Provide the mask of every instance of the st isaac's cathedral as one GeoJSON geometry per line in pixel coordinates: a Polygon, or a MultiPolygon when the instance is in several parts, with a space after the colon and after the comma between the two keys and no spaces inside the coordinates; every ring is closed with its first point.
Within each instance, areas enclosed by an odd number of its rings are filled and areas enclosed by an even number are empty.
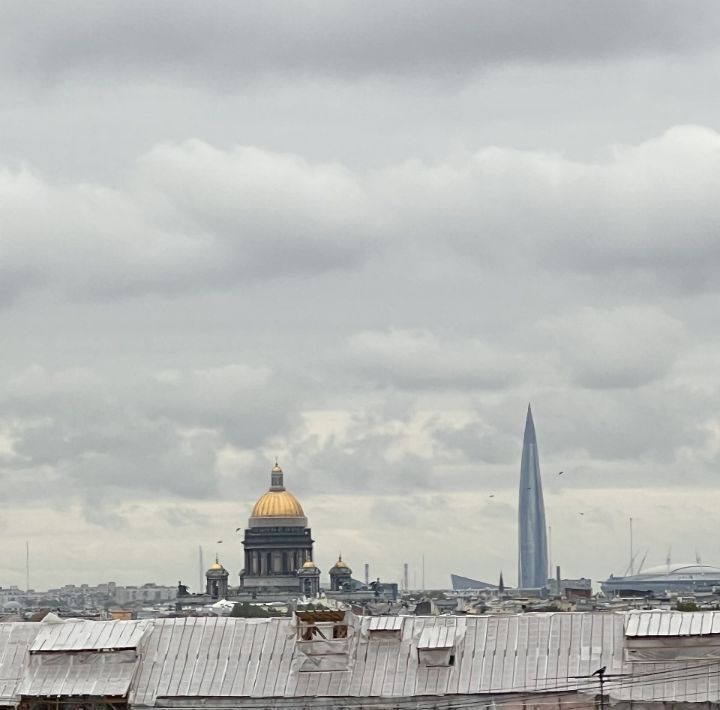
{"type": "Polygon", "coordinates": [[[304,592],[312,594],[318,592],[320,572],[313,561],[313,541],[307,518],[299,501],[285,488],[283,471],[276,462],[272,470],[269,490],[262,495],[254,505],[244,537],[244,569],[240,575],[240,590],[304,592]]]}

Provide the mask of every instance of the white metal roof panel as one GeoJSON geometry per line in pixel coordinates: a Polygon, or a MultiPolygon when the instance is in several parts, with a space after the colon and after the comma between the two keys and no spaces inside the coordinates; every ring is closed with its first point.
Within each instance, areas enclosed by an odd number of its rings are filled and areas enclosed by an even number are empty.
{"type": "Polygon", "coordinates": [[[667,611],[639,611],[627,613],[625,635],[627,637],[647,637],[698,636],[716,634],[720,634],[720,612],[712,611],[689,612],[667,611]]]}
{"type": "Polygon", "coordinates": [[[451,648],[455,642],[455,626],[435,625],[423,627],[417,646],[420,650],[430,649],[451,648]]]}
{"type": "Polygon", "coordinates": [[[0,624],[0,704],[11,704],[17,697],[17,687],[22,676],[26,661],[28,649],[39,630],[39,624],[20,622],[5,622],[0,624]]]}
{"type": "Polygon", "coordinates": [[[110,649],[126,649],[137,648],[144,634],[152,625],[152,620],[124,621],[105,621],[69,620],[63,623],[41,625],[29,650],[33,653],[84,651],[110,649]]]}
{"type": "Polygon", "coordinates": [[[402,629],[403,621],[404,617],[398,616],[382,616],[378,617],[370,617],[368,625],[368,630],[373,631],[398,631],[402,629]]]}
{"type": "Polygon", "coordinates": [[[84,695],[100,697],[111,696],[125,696],[128,692],[138,661],[136,652],[131,650],[106,653],[91,653],[37,654],[29,657],[21,680],[16,691],[19,696],[77,696],[84,695]]]}
{"type": "MultiPolygon", "coordinates": [[[[511,693],[597,692],[597,678],[590,675],[600,667],[607,667],[606,692],[615,700],[720,703],[720,663],[716,660],[634,663],[625,659],[626,634],[639,631],[643,614],[581,613],[554,613],[483,617],[402,617],[402,633],[399,639],[373,638],[362,632],[376,626],[394,627],[398,617],[383,623],[373,617],[353,618],[349,646],[347,670],[299,671],[306,657],[298,644],[292,619],[187,618],[151,621],[138,651],[92,652],[111,643],[121,647],[134,641],[137,630],[126,622],[103,622],[112,626],[87,627],[80,639],[78,629],[66,628],[48,648],[66,648],[70,643],[93,647],[80,652],[27,654],[34,635],[43,630],[40,624],[0,625],[0,688],[6,698],[24,694],[55,694],[122,695],[130,688],[130,702],[136,706],[197,704],[205,697],[231,706],[234,698],[274,698],[292,704],[293,698],[333,697],[346,698],[408,698],[430,695],[481,695],[511,693]],[[445,668],[426,668],[419,660],[417,650],[423,643],[444,644],[454,641],[455,665],[445,668]]],[[[717,616],[654,612],[642,619],[643,630],[665,637],[686,627],[703,634],[716,629],[717,616]]]]}

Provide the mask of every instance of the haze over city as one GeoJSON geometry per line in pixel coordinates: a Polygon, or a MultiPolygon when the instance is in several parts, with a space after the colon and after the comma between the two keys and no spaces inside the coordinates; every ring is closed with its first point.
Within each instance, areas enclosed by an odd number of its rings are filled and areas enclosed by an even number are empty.
{"type": "Polygon", "coordinates": [[[61,3],[4,2],[0,8],[0,471],[1,585],[25,585],[26,540],[30,548],[32,587],[113,580],[123,583],[197,581],[197,545],[221,557],[235,584],[242,562],[241,533],[277,457],[312,526],[317,564],[325,572],[341,553],[357,572],[369,561],[374,576],[399,581],[405,561],[418,581],[424,556],[427,587],[449,587],[449,573],[516,584],[518,483],[526,408],[532,403],[551,541],[550,558],[569,577],[605,578],[629,565],[628,518],[649,565],[672,559],[720,564],[714,524],[720,500],[719,356],[720,103],[714,90],[720,67],[720,7],[715,3],[406,2],[106,3],[79,0],[61,3]]]}

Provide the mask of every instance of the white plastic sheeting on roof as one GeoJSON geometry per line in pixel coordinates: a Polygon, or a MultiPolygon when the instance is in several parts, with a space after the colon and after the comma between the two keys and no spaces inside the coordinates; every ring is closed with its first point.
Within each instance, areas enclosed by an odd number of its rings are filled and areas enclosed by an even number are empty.
{"type": "Polygon", "coordinates": [[[647,637],[696,636],[720,634],[720,612],[709,611],[705,612],[648,611],[647,611],[628,613],[625,632],[626,637],[647,637]]]}
{"type": "Polygon", "coordinates": [[[33,653],[80,651],[111,649],[132,649],[137,647],[144,634],[152,624],[151,620],[127,621],[97,621],[70,620],[62,624],[42,624],[29,650],[33,653]]]}

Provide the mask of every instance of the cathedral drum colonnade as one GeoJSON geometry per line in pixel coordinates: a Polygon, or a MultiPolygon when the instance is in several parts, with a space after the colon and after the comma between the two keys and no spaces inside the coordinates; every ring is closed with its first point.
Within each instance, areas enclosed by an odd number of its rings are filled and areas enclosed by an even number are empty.
{"type": "Polygon", "coordinates": [[[240,575],[240,589],[276,591],[299,591],[298,571],[305,569],[304,565],[313,560],[313,542],[307,518],[299,501],[285,488],[283,471],[276,462],[271,472],[270,488],[257,501],[252,511],[244,537],[244,568],[240,575]]]}

